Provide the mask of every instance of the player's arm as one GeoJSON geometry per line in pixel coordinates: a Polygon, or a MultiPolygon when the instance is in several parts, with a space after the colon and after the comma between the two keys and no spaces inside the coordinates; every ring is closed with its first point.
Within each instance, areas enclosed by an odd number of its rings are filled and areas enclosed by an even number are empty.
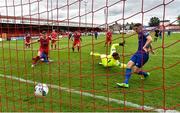
{"type": "Polygon", "coordinates": [[[155,52],[153,51],[152,42],[150,45],[150,51],[153,55],[155,52]]]}
{"type": "Polygon", "coordinates": [[[125,44],[125,39],[124,41],[119,43],[119,46],[124,46],[125,44]]]}
{"type": "MultiPolygon", "coordinates": [[[[58,39],[53,39],[55,41],[60,41],[60,39],[56,38],[58,39]]],[[[52,40],[52,38],[50,39],[52,40]]]]}
{"type": "Polygon", "coordinates": [[[126,68],[128,66],[125,64],[121,63],[118,61],[116,61],[116,66],[120,68],[126,68]]]}
{"type": "Polygon", "coordinates": [[[116,47],[120,45],[118,43],[116,44],[112,44],[110,51],[110,55],[112,55],[115,51],[116,53],[116,47]]]}
{"type": "Polygon", "coordinates": [[[51,40],[52,38],[52,34],[48,36],[51,40]]]}
{"type": "Polygon", "coordinates": [[[28,44],[34,44],[39,42],[41,40],[39,39],[34,41],[33,41],[28,44]]]}
{"type": "Polygon", "coordinates": [[[143,50],[146,52],[148,52],[148,49],[152,42],[152,38],[149,34],[147,37],[147,40],[144,46],[143,45],[143,50]]]}
{"type": "Polygon", "coordinates": [[[116,53],[116,47],[120,46],[124,46],[125,42],[126,41],[119,43],[120,44],[117,43],[112,45],[110,51],[110,55],[112,55],[115,51],[116,53]]]}
{"type": "Polygon", "coordinates": [[[28,44],[34,44],[39,42],[39,40],[35,40],[37,41],[33,41],[28,44]]]}
{"type": "Polygon", "coordinates": [[[122,68],[126,68],[127,66],[127,64],[120,63],[119,67],[122,68]]]}

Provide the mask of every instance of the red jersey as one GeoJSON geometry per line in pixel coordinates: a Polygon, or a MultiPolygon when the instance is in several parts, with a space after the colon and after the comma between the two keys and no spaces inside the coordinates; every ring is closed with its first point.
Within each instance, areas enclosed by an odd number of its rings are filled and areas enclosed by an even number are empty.
{"type": "Polygon", "coordinates": [[[46,51],[46,53],[49,49],[49,41],[51,40],[48,36],[46,39],[42,38],[39,39],[40,45],[40,49],[39,47],[40,51],[46,51]]]}
{"type": "Polygon", "coordinates": [[[76,32],[75,34],[74,32],[74,42],[80,42],[81,34],[80,32],[76,32]]]}
{"type": "Polygon", "coordinates": [[[26,36],[25,39],[26,42],[29,43],[31,39],[31,37],[30,36],[26,36]]]}
{"type": "Polygon", "coordinates": [[[56,32],[52,32],[51,37],[52,35],[52,39],[56,39],[57,37],[57,33],[56,32]]]}
{"type": "Polygon", "coordinates": [[[108,31],[106,34],[106,39],[111,40],[112,38],[112,32],[108,31]]]}

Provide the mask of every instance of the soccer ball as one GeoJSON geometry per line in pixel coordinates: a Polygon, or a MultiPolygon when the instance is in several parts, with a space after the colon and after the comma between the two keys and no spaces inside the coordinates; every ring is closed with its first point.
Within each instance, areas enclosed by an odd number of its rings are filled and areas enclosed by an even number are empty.
{"type": "Polygon", "coordinates": [[[35,96],[46,96],[47,95],[49,90],[47,85],[46,84],[38,83],[35,87],[35,93],[34,91],[35,96]]]}

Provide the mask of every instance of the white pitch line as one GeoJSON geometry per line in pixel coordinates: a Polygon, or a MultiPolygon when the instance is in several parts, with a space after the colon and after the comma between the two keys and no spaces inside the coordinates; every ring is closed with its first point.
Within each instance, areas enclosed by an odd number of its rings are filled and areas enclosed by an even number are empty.
{"type": "MultiPolygon", "coordinates": [[[[74,89],[70,89],[65,87],[61,87],[57,85],[47,84],[50,88],[61,90],[66,92],[70,92],[76,94],[80,94],[78,95],[82,94],[83,96],[90,97],[106,101],[113,102],[115,103],[124,105],[124,102],[126,106],[134,107],[135,108],[142,109],[142,107],[145,109],[143,110],[151,110],[162,113],[177,113],[180,111],[174,110],[168,110],[164,111],[163,109],[156,109],[150,106],[144,106],[146,105],[142,106],[141,107],[141,105],[126,101],[118,100],[119,99],[110,98],[103,96],[94,95],[90,93],[82,92],[78,91],[74,89]]],[[[36,84],[39,82],[28,80],[26,80],[22,78],[20,78],[13,76],[6,75],[0,74],[0,77],[11,79],[26,83],[32,84],[36,84]]]]}

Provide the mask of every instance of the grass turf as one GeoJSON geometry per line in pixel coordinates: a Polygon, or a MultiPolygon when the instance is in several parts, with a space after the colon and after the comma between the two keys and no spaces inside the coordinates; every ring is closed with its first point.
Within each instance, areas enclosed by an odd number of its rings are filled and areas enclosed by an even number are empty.
{"type": "MultiPolygon", "coordinates": [[[[120,69],[117,67],[109,68],[105,68],[99,65],[98,66],[99,59],[89,55],[90,51],[102,53],[108,53],[109,48],[104,47],[104,36],[99,36],[99,40],[92,40],[92,36],[83,36],[82,47],[80,53],[71,51],[72,42],[67,40],[67,37],[58,42],[59,50],[50,50],[50,58],[54,60],[52,64],[39,63],[35,68],[31,68],[32,57],[37,55],[38,44],[34,44],[30,49],[23,49],[23,41],[12,41],[8,42],[6,41],[0,42],[1,46],[0,53],[1,62],[0,63],[0,73],[4,75],[16,76],[25,79],[44,83],[57,85],[63,87],[71,88],[76,90],[90,93],[95,95],[99,95],[121,100],[125,100],[131,102],[141,105],[145,105],[157,108],[163,108],[180,110],[179,106],[180,100],[179,76],[180,70],[179,61],[180,55],[179,51],[180,45],[177,43],[164,49],[161,47],[156,49],[155,55],[150,55],[150,59],[143,69],[150,71],[151,75],[148,79],[142,81],[138,75],[133,74],[130,81],[130,88],[124,89],[116,88],[116,82],[121,82],[125,79],[123,73],[126,69],[120,69]],[[178,63],[176,65],[171,67],[171,65],[178,63]],[[164,51],[164,58],[162,54],[164,51]]],[[[1,77],[0,82],[1,89],[0,93],[1,97],[1,110],[4,111],[143,111],[132,107],[85,96],[50,88],[48,95],[44,98],[34,97],[33,93],[35,84],[22,83],[18,81],[1,77]]],[[[116,50],[122,54],[124,50],[125,56],[123,59],[121,56],[121,62],[127,63],[130,58],[130,54],[133,54],[137,48],[137,36],[133,36],[125,39],[127,44],[124,48],[120,47],[116,50]]],[[[167,46],[180,39],[180,34],[173,33],[170,37],[165,37],[164,41],[164,45],[167,46]]],[[[122,39],[117,37],[122,35],[113,35],[114,40],[113,43],[117,43],[122,41],[122,39]]],[[[153,42],[153,46],[156,47],[162,46],[162,40],[158,40],[158,42],[153,42]]]]}

